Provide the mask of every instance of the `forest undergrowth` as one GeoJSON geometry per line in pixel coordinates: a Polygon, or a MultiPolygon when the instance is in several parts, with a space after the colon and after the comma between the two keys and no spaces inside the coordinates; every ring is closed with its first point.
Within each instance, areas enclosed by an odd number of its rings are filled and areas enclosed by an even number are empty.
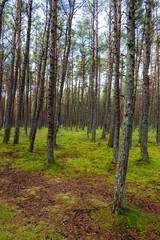
{"type": "Polygon", "coordinates": [[[138,141],[139,136],[138,129],[133,133],[132,146],[130,153],[126,184],[126,207],[122,215],[113,214],[111,206],[113,197],[113,189],[116,166],[111,163],[113,154],[112,149],[107,146],[108,138],[108,134],[106,139],[101,139],[101,130],[97,130],[97,140],[93,141],[87,137],[86,131],[65,130],[61,128],[57,137],[57,145],[54,150],[55,158],[55,163],[46,165],[46,144],[47,128],[38,129],[34,150],[32,154],[28,151],[29,145],[28,134],[27,136],[21,128],[20,140],[20,144],[16,145],[13,144],[14,129],[12,129],[11,137],[8,144],[2,144],[4,134],[3,129],[0,133],[0,239],[4,240],[13,239],[53,239],[57,240],[68,239],[102,240],[111,239],[160,239],[160,146],[156,145],[155,140],[155,133],[150,129],[148,142],[149,160],[143,162],[140,158],[140,145],[138,141]]]}

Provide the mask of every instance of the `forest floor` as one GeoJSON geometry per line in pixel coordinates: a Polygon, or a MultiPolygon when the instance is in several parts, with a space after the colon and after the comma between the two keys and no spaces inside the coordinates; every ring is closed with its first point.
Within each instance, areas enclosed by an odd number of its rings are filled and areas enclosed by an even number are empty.
{"type": "Polygon", "coordinates": [[[133,135],[132,147],[130,153],[126,184],[126,207],[123,214],[119,215],[112,213],[111,205],[113,197],[113,191],[115,171],[116,167],[111,163],[112,159],[112,149],[107,146],[108,135],[106,140],[101,139],[101,130],[97,130],[97,141],[92,141],[86,137],[86,131],[67,131],[64,129],[60,129],[57,140],[57,145],[55,149],[55,163],[49,165],[45,164],[47,128],[43,128],[37,132],[35,147],[33,153],[28,152],[29,144],[28,135],[25,135],[23,129],[21,129],[20,144],[14,146],[13,141],[14,128],[12,132],[10,141],[7,145],[2,143],[4,130],[0,131],[0,240],[25,240],[38,239],[61,240],[65,239],[82,240],[96,240],[121,239],[125,240],[134,239],[148,239],[152,240],[160,239],[160,146],[155,145],[155,134],[150,130],[148,146],[150,161],[141,161],[140,156],[140,146],[138,143],[138,129],[133,135]]]}

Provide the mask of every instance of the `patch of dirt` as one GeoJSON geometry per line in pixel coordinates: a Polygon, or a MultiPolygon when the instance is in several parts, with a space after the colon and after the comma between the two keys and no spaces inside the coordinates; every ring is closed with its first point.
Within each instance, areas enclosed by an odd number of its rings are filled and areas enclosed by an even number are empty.
{"type": "Polygon", "coordinates": [[[160,204],[157,200],[157,202],[153,202],[151,199],[140,197],[138,197],[134,194],[127,194],[126,192],[126,201],[128,204],[129,205],[140,209],[145,213],[153,215],[159,218],[160,218],[160,204]]]}
{"type": "MultiPolygon", "coordinates": [[[[36,223],[43,220],[50,222],[59,229],[58,233],[62,234],[64,237],[75,240],[82,240],[94,238],[100,240],[114,239],[112,240],[145,239],[137,236],[137,233],[131,232],[121,232],[117,229],[110,229],[108,233],[101,228],[100,219],[94,218],[94,213],[96,210],[91,201],[97,200],[101,202],[100,207],[105,207],[109,206],[113,198],[113,184],[106,181],[106,176],[89,175],[72,179],[61,179],[61,181],[54,181],[54,177],[48,177],[43,175],[43,173],[31,172],[27,172],[16,169],[12,169],[7,165],[2,169],[0,171],[0,198],[10,203],[14,204],[20,208],[23,216],[28,219],[33,218],[33,222],[36,223]],[[53,207],[57,204],[56,197],[59,194],[67,194],[76,199],[72,206],[67,207],[62,203],[56,214],[52,215],[52,211],[49,210],[49,207],[53,207]],[[32,193],[33,189],[37,194],[32,193]]],[[[128,204],[140,207],[143,210],[149,213],[153,213],[157,216],[159,213],[159,207],[147,199],[138,199],[133,195],[127,194],[126,199],[128,204]]],[[[160,239],[155,235],[151,238],[148,239],[160,239]]]]}
{"type": "Polygon", "coordinates": [[[57,159],[61,159],[61,163],[65,163],[66,162],[68,158],[79,158],[80,156],[80,154],[74,153],[62,153],[61,155],[57,155],[56,157],[57,159]]]}
{"type": "Polygon", "coordinates": [[[19,157],[17,154],[16,156],[14,152],[4,152],[2,153],[1,154],[1,158],[7,159],[5,158],[10,159],[18,159],[19,157]]]}
{"type": "Polygon", "coordinates": [[[64,153],[55,157],[62,158],[79,158],[80,156],[80,154],[72,153],[64,153]]]}

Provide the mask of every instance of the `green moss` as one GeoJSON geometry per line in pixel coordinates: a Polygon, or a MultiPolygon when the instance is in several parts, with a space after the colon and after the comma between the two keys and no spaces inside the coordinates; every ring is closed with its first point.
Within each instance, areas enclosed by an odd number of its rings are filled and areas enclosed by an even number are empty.
{"type": "Polygon", "coordinates": [[[64,203],[66,205],[74,205],[75,203],[76,198],[72,196],[68,193],[64,193],[66,194],[58,194],[56,197],[56,202],[60,204],[64,203]]]}
{"type": "Polygon", "coordinates": [[[16,214],[15,213],[17,209],[17,208],[13,206],[11,207],[10,205],[6,204],[4,204],[0,202],[0,220],[8,219],[12,219],[15,218],[16,214]]]}
{"type": "Polygon", "coordinates": [[[140,235],[141,236],[149,236],[150,233],[155,232],[159,234],[160,232],[160,219],[153,216],[142,213],[140,210],[134,208],[128,207],[126,207],[122,215],[120,215],[112,214],[111,208],[103,208],[103,207],[94,213],[94,217],[95,219],[99,219],[99,221],[104,232],[105,231],[116,230],[120,232],[122,234],[128,231],[133,231],[140,235]]]}
{"type": "Polygon", "coordinates": [[[134,208],[128,207],[126,207],[123,214],[118,216],[118,218],[115,224],[116,226],[120,226],[124,229],[130,228],[131,230],[132,228],[134,229],[142,235],[147,235],[152,232],[156,232],[160,233],[160,219],[157,218],[153,216],[142,213],[140,210],[134,208]]]}
{"type": "MultiPolygon", "coordinates": [[[[3,168],[5,164],[11,163],[12,168],[18,168],[27,171],[37,171],[42,172],[47,175],[53,176],[52,181],[60,183],[66,178],[70,178],[88,176],[90,181],[94,181],[93,175],[97,180],[102,174],[104,183],[113,184],[116,167],[111,163],[113,151],[107,146],[108,138],[108,134],[106,140],[101,139],[101,130],[98,128],[96,141],[91,141],[91,137],[87,138],[86,130],[77,132],[63,129],[60,129],[57,138],[57,145],[54,150],[55,158],[55,163],[46,165],[46,149],[47,129],[43,128],[37,131],[35,146],[33,153],[28,152],[29,144],[28,135],[25,135],[23,128],[21,128],[20,139],[20,145],[13,145],[14,128],[12,129],[9,144],[2,144],[4,131],[3,129],[0,133],[0,163],[3,168]]],[[[160,187],[159,171],[160,167],[160,146],[155,144],[155,133],[149,131],[149,144],[148,142],[149,161],[141,161],[141,159],[138,129],[133,133],[132,146],[130,151],[127,174],[126,181],[126,190],[129,194],[133,194],[137,198],[146,198],[153,202],[157,203],[160,199],[159,195],[160,187]]],[[[109,231],[118,227],[122,231],[127,231],[127,229],[133,229],[141,235],[147,235],[152,231],[159,232],[159,219],[145,214],[134,208],[126,208],[123,215],[117,216],[113,215],[110,208],[104,203],[92,196],[92,200],[85,199],[81,205],[87,209],[98,208],[92,212],[92,218],[99,223],[104,231],[109,231]]],[[[25,221],[20,222],[19,210],[11,208],[11,212],[6,205],[2,216],[6,223],[2,228],[4,236],[2,239],[44,239],[48,236],[48,239],[63,239],[63,236],[59,235],[52,225],[48,221],[45,225],[44,221],[35,226],[32,222],[26,226],[22,226],[25,221]],[[17,237],[19,233],[21,237],[17,237]]],[[[47,208],[50,213],[51,218],[57,216],[61,208],[70,208],[74,205],[77,206],[79,199],[69,193],[56,195],[56,205],[52,207],[47,208]]],[[[37,188],[30,188],[27,193],[35,195],[38,190],[37,188]]],[[[102,182],[97,181],[95,184],[98,189],[102,182]]],[[[25,197],[17,200],[26,201],[25,197]]]]}
{"type": "Polygon", "coordinates": [[[32,195],[36,196],[37,190],[41,189],[39,188],[41,187],[33,187],[29,189],[24,190],[26,191],[26,192],[32,195]]]}
{"type": "Polygon", "coordinates": [[[60,240],[67,239],[62,236],[62,235],[58,233],[59,228],[57,227],[56,226],[56,231],[53,224],[48,221],[39,221],[39,222],[35,224],[33,219],[23,219],[21,215],[21,211],[16,207],[12,205],[6,204],[7,203],[1,201],[0,204],[0,240],[16,239],[21,240],[28,239],[26,240],[30,240],[41,239],[39,240],[52,239],[60,240]]]}
{"type": "Polygon", "coordinates": [[[25,201],[29,199],[28,198],[22,197],[17,197],[16,199],[21,201],[25,201]]]}

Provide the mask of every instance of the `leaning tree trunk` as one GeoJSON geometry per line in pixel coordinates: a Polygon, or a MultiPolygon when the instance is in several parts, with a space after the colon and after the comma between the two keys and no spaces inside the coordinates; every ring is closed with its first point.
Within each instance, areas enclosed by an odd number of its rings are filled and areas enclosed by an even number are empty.
{"type": "Polygon", "coordinates": [[[51,27],[50,46],[50,75],[48,93],[48,128],[47,145],[46,160],[48,164],[54,162],[53,146],[53,142],[54,136],[56,130],[55,121],[55,106],[56,98],[55,100],[56,94],[56,48],[56,35],[57,29],[56,31],[57,23],[57,0],[52,0],[51,2],[50,0],[51,10],[51,27]]]}
{"type": "Polygon", "coordinates": [[[141,156],[142,160],[147,160],[149,159],[147,147],[148,135],[148,127],[149,109],[149,77],[148,73],[150,61],[150,44],[151,46],[150,39],[151,41],[150,34],[150,30],[151,12],[151,0],[147,0],[146,3],[146,16],[145,35],[145,55],[143,73],[143,110],[141,135],[141,156]]]}
{"type": "Polygon", "coordinates": [[[125,193],[125,179],[126,177],[128,160],[130,144],[130,133],[132,129],[133,107],[134,102],[133,98],[134,90],[134,82],[135,60],[135,7],[135,1],[133,0],[128,0],[127,7],[127,39],[128,37],[127,44],[127,62],[126,85],[125,89],[124,110],[123,117],[122,130],[122,134],[121,138],[119,154],[116,174],[115,181],[115,186],[113,204],[113,212],[116,212],[121,213],[123,209],[124,205],[125,193]]]}

